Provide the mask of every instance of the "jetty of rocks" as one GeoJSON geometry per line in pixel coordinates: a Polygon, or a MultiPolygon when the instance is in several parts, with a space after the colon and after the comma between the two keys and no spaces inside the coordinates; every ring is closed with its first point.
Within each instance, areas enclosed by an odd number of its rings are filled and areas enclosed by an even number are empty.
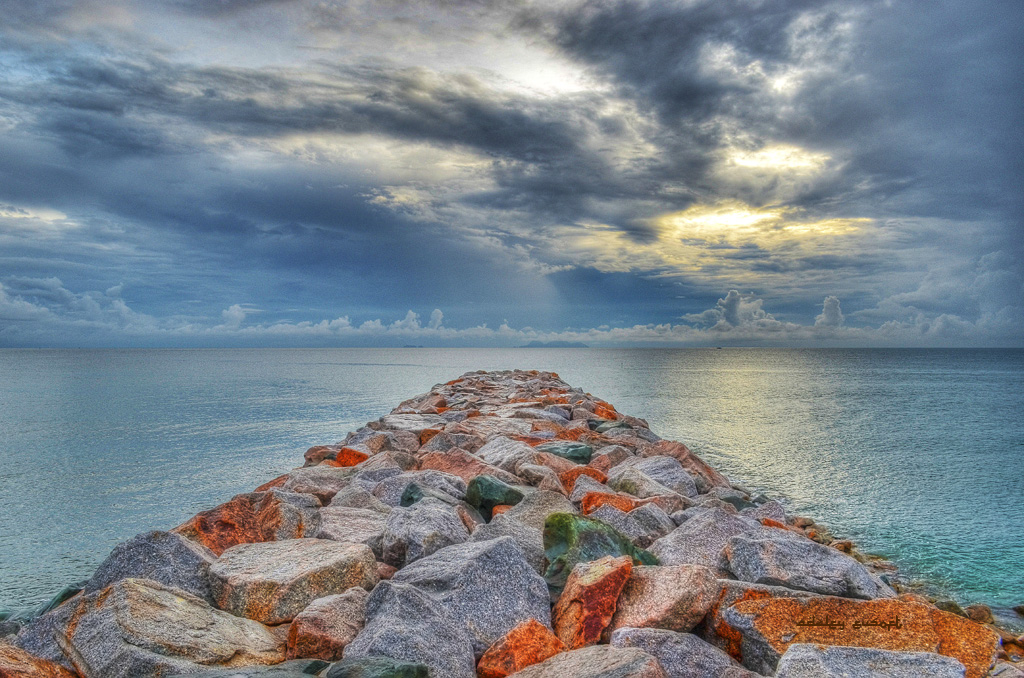
{"type": "Polygon", "coordinates": [[[471,372],[406,402],[337,443],[307,450],[303,466],[170,529],[141,534],[117,546],[81,590],[0,640],[0,677],[129,678],[188,676],[207,678],[476,678],[824,678],[853,677],[1024,678],[1014,663],[1024,652],[1020,641],[982,617],[940,609],[919,595],[901,591],[891,564],[858,553],[849,541],[836,541],[810,519],[788,515],[782,504],[739,488],[677,441],[662,440],[644,421],[566,383],[550,371],[471,372]]]}

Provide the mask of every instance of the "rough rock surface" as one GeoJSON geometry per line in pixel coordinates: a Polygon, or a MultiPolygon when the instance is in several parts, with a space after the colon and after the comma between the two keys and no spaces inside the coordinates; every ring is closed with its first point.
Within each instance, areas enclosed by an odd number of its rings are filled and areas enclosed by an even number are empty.
{"type": "Polygon", "coordinates": [[[439,471],[427,470],[429,471],[409,471],[381,480],[371,493],[385,504],[393,507],[400,506],[403,494],[409,485],[415,483],[421,487],[434,489],[449,495],[457,500],[462,500],[465,496],[466,484],[460,477],[439,471]]]}
{"type": "Polygon", "coordinates": [[[743,668],[725,653],[692,634],[660,629],[624,627],[617,630],[611,635],[610,644],[617,647],[636,647],[657,658],[670,678],[718,678],[726,671],[732,669],[739,671],[743,668]]]}
{"type": "Polygon", "coordinates": [[[502,537],[494,540],[462,544],[443,549],[402,569],[393,577],[392,582],[412,585],[429,595],[438,607],[463,626],[470,639],[477,657],[518,624],[531,618],[550,626],[549,595],[543,579],[531,568],[522,551],[511,537],[502,537]]]}
{"type": "Polygon", "coordinates": [[[21,649],[10,645],[0,643],[0,678],[77,678],[74,674],[64,667],[53,662],[35,657],[21,649]]]}
{"type": "Polygon", "coordinates": [[[544,491],[538,491],[525,497],[523,501],[508,510],[504,515],[536,529],[543,530],[547,518],[554,513],[574,513],[575,509],[566,497],[556,492],[544,491]]]}
{"type": "Polygon", "coordinates": [[[219,607],[236,615],[269,624],[279,624],[291,620],[315,599],[344,591],[356,585],[371,590],[378,580],[375,558],[369,547],[361,544],[351,544],[319,539],[298,539],[289,541],[238,545],[227,551],[210,567],[211,589],[219,607]]]}
{"type": "Polygon", "coordinates": [[[657,565],[657,559],[648,552],[634,546],[627,537],[610,526],[595,520],[566,513],[554,513],[546,520],[543,533],[545,552],[549,565],[544,576],[549,586],[556,591],[563,587],[576,564],[596,560],[605,556],[629,556],[634,563],[640,565],[657,565]]]}
{"type": "Polygon", "coordinates": [[[627,556],[617,558],[606,556],[595,561],[580,563],[574,567],[563,590],[552,611],[553,627],[560,640],[570,649],[576,649],[597,643],[612,619],[619,596],[632,570],[632,560],[627,556]]]}
{"type": "Polygon", "coordinates": [[[363,544],[370,547],[376,557],[381,557],[382,549],[382,542],[388,515],[377,510],[345,507],[334,505],[320,509],[320,525],[315,538],[355,544],[363,544]]]}
{"type": "Polygon", "coordinates": [[[619,598],[616,611],[606,632],[606,637],[619,628],[660,628],[680,632],[690,631],[702,620],[717,598],[718,584],[710,570],[701,566],[689,565],[652,567],[635,567],[619,598]]]}
{"type": "Polygon", "coordinates": [[[153,580],[170,587],[180,589],[197,596],[209,602],[213,602],[208,579],[209,567],[217,556],[207,548],[178,534],[159,531],[153,531],[138,535],[117,545],[100,565],[84,587],[86,594],[98,591],[122,579],[131,578],[153,580]]]}
{"type": "Polygon", "coordinates": [[[435,552],[447,546],[464,542],[469,538],[469,531],[460,517],[456,508],[435,498],[425,498],[408,507],[396,507],[388,516],[381,542],[382,559],[385,563],[399,568],[435,552]]]}
{"type": "Polygon", "coordinates": [[[546,557],[544,552],[542,530],[529,526],[510,516],[506,512],[493,517],[490,523],[479,526],[472,534],[469,541],[478,542],[490,540],[505,536],[511,537],[522,550],[527,561],[537,573],[543,575],[547,565],[546,557]]]}
{"type": "Polygon", "coordinates": [[[924,675],[933,678],[963,678],[965,669],[958,661],[934,653],[914,652],[897,652],[879,649],[835,646],[831,647],[809,644],[795,644],[790,646],[779,662],[776,678],[919,678],[924,675]]]}
{"type": "Polygon", "coordinates": [[[478,678],[503,678],[527,667],[544,661],[566,649],[564,644],[552,632],[549,628],[534,619],[530,619],[516,626],[487,650],[481,658],[477,666],[478,678]]]}
{"type": "MultiPolygon", "coordinates": [[[[54,632],[61,634],[78,656],[75,662],[88,667],[90,673],[105,678],[132,678],[198,672],[201,666],[235,666],[275,664],[283,660],[283,643],[259,622],[239,618],[213,608],[196,596],[149,580],[123,579],[104,590],[76,598],[54,612],[61,612],[55,618],[63,622],[51,626],[51,640],[54,632]]],[[[62,653],[52,658],[64,660],[62,653]]]]}
{"type": "Polygon", "coordinates": [[[172,678],[234,678],[307,678],[313,675],[317,675],[330,665],[326,662],[319,660],[294,660],[271,666],[246,667],[233,669],[212,669],[190,674],[178,674],[172,678]]]}
{"type": "Polygon", "coordinates": [[[620,648],[607,645],[596,645],[568,652],[561,653],[545,661],[512,674],[514,678],[669,678],[658,661],[652,656],[636,648],[620,648]]]}
{"type": "Polygon", "coordinates": [[[320,502],[312,496],[286,492],[275,489],[270,491],[241,494],[213,509],[201,512],[172,531],[205,546],[217,555],[238,544],[300,538],[314,534],[318,527],[320,502]]]}
{"type": "Polygon", "coordinates": [[[518,482],[518,477],[509,472],[487,463],[478,457],[462,449],[455,448],[444,452],[431,452],[420,457],[420,469],[425,470],[436,470],[460,477],[468,484],[473,478],[483,474],[489,475],[509,484],[518,482]]]}
{"type": "Polygon", "coordinates": [[[805,599],[782,598],[741,601],[728,608],[723,615],[728,625],[742,635],[744,643],[743,666],[760,673],[771,673],[783,653],[794,643],[811,643],[892,650],[933,652],[954,658],[966,667],[966,678],[982,678],[994,660],[998,645],[998,636],[991,630],[958,616],[923,604],[886,599],[865,601],[834,597],[813,596],[805,599]]]}
{"type": "Polygon", "coordinates": [[[345,649],[345,660],[367,657],[383,657],[428,667],[432,675],[456,678],[475,678],[475,659],[472,639],[465,627],[465,620],[456,620],[429,594],[413,585],[390,580],[381,582],[372,592],[368,601],[364,628],[345,649]]]}
{"type": "Polygon", "coordinates": [[[363,657],[346,659],[332,665],[325,678],[430,678],[429,668],[424,664],[406,662],[383,657],[363,657]]]}
{"type": "Polygon", "coordinates": [[[723,552],[729,540],[736,535],[755,530],[749,523],[720,509],[712,509],[692,517],[668,535],[657,540],[651,545],[650,550],[664,565],[692,564],[703,565],[723,574],[729,565],[723,552]]]}
{"type": "Polygon", "coordinates": [[[356,473],[353,468],[338,468],[320,465],[313,467],[296,469],[288,474],[280,489],[287,492],[312,495],[318,498],[322,504],[328,504],[335,494],[349,484],[356,473]]]}
{"type": "Polygon", "coordinates": [[[782,530],[767,528],[752,534],[742,534],[731,538],[724,551],[730,571],[740,580],[771,585],[776,585],[828,595],[867,599],[895,597],[895,592],[867,571],[865,567],[851,557],[833,548],[825,546],[782,530]]]}
{"type": "Polygon", "coordinates": [[[356,636],[365,623],[365,611],[369,593],[358,585],[341,594],[336,594],[317,599],[296,616],[289,627],[286,654],[289,659],[308,658],[336,661],[342,658],[344,649],[356,636]]]}

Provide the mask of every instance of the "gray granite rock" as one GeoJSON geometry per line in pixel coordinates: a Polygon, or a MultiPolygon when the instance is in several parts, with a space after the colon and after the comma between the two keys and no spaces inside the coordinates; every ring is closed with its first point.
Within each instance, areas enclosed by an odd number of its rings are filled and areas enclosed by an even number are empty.
{"type": "Polygon", "coordinates": [[[566,497],[558,493],[549,491],[538,491],[528,495],[518,504],[514,506],[503,514],[524,524],[542,531],[548,516],[554,513],[576,513],[575,509],[566,497]]]}
{"type": "Polygon", "coordinates": [[[611,525],[627,536],[639,547],[646,548],[656,540],[676,529],[676,524],[661,508],[654,504],[645,504],[627,513],[620,510],[608,504],[605,504],[591,512],[589,516],[611,525]]]}
{"type": "Polygon", "coordinates": [[[364,626],[366,606],[370,593],[357,585],[340,594],[335,594],[316,599],[298,614],[289,625],[286,656],[291,659],[301,658],[334,661],[341,659],[345,648],[358,634],[364,626]]]}
{"type": "Polygon", "coordinates": [[[764,528],[755,532],[737,535],[729,539],[725,552],[729,570],[740,580],[759,584],[775,585],[827,595],[867,599],[895,597],[895,592],[870,573],[855,559],[837,550],[817,543],[781,529],[764,528]]]}
{"type": "Polygon", "coordinates": [[[135,678],[183,673],[196,674],[205,666],[211,667],[231,663],[235,666],[273,664],[283,660],[282,644],[267,628],[258,622],[239,618],[213,608],[200,598],[151,580],[122,579],[104,590],[83,596],[56,611],[67,610],[63,624],[51,625],[51,631],[62,634],[95,676],[106,678],[135,678]]]}
{"type": "Polygon", "coordinates": [[[458,500],[464,499],[467,487],[466,482],[457,476],[439,471],[433,470],[408,471],[382,480],[371,493],[385,504],[393,507],[400,506],[403,493],[410,484],[415,483],[421,487],[434,489],[446,493],[458,500]]]}
{"type": "Polygon", "coordinates": [[[476,455],[487,463],[498,467],[508,472],[517,474],[519,466],[525,464],[535,464],[537,459],[536,450],[525,443],[502,436],[498,436],[492,439],[477,451],[476,455]]]}
{"type": "Polygon", "coordinates": [[[348,486],[356,472],[355,467],[341,468],[322,466],[314,466],[294,470],[288,474],[287,479],[279,489],[286,492],[312,495],[317,497],[323,504],[327,504],[338,491],[348,486]]]}
{"type": "Polygon", "coordinates": [[[518,624],[532,618],[550,627],[550,598],[544,579],[531,567],[522,550],[510,536],[492,540],[466,543],[445,548],[400,570],[391,580],[395,583],[410,584],[430,595],[453,619],[464,625],[477,657],[518,624]]]}
{"type": "Polygon", "coordinates": [[[430,668],[423,664],[406,662],[385,657],[360,657],[358,658],[347,658],[332,665],[329,671],[325,674],[326,678],[430,678],[430,668]]]}
{"type": "Polygon", "coordinates": [[[763,503],[754,507],[744,509],[739,513],[743,516],[749,517],[756,520],[769,519],[786,525],[787,515],[783,506],[777,501],[772,500],[763,503]]]}
{"type": "MultiPolygon", "coordinates": [[[[465,627],[465,620],[455,620],[429,593],[410,584],[392,581],[382,581],[372,592],[367,605],[365,626],[346,648],[344,662],[370,657],[385,657],[406,662],[423,664],[429,668],[432,676],[450,678],[476,678],[473,641],[465,627]]],[[[334,675],[347,675],[336,671],[334,675]]]]}
{"type": "Polygon", "coordinates": [[[655,480],[638,468],[628,465],[628,461],[611,470],[608,474],[607,485],[617,491],[627,493],[640,498],[671,494],[672,490],[655,480]]]}
{"type": "Polygon", "coordinates": [[[392,415],[386,415],[378,420],[381,430],[403,431],[407,431],[418,436],[423,430],[431,428],[441,428],[447,423],[445,419],[439,415],[429,414],[396,414],[392,415]]]}
{"type": "Polygon", "coordinates": [[[684,633],[690,631],[700,623],[715,603],[719,593],[719,585],[710,569],[700,566],[687,564],[672,566],[639,566],[634,568],[618,599],[616,609],[610,624],[603,634],[606,640],[616,630],[622,628],[657,628],[684,633]]]}
{"type": "Polygon", "coordinates": [[[199,597],[212,604],[213,600],[209,587],[208,576],[209,567],[216,559],[216,555],[204,546],[175,533],[153,531],[138,535],[117,545],[100,565],[84,587],[86,594],[100,590],[119,580],[129,578],[153,580],[170,587],[183,590],[199,597]]]}
{"type": "Polygon", "coordinates": [[[754,530],[748,523],[719,509],[711,509],[691,518],[669,534],[655,541],[649,550],[657,556],[662,564],[671,565],[688,563],[702,565],[719,572],[725,572],[728,564],[724,554],[724,550],[730,538],[754,530]]]}
{"type": "Polygon", "coordinates": [[[718,678],[727,669],[742,669],[742,667],[724,652],[690,633],[680,633],[663,629],[626,627],[614,631],[610,640],[611,645],[618,647],[636,647],[657,658],[670,678],[718,678]]]}
{"type": "Polygon", "coordinates": [[[381,542],[383,562],[399,568],[448,546],[466,541],[469,537],[469,532],[455,507],[431,497],[423,499],[408,507],[395,507],[387,518],[381,542]]]}
{"type": "Polygon", "coordinates": [[[392,507],[383,503],[369,491],[360,485],[352,484],[335,494],[328,506],[333,508],[348,507],[358,509],[365,509],[374,511],[385,514],[389,513],[392,507]]]}
{"type": "Polygon", "coordinates": [[[961,663],[949,657],[925,652],[898,652],[872,648],[833,646],[826,647],[818,645],[797,643],[790,646],[779,661],[776,678],[921,678],[925,676],[932,678],[964,678],[965,668],[961,663]]]}
{"type": "Polygon", "coordinates": [[[510,674],[510,678],[669,678],[655,657],[637,648],[622,648],[609,645],[594,645],[588,647],[558,654],[543,662],[535,664],[515,673],[510,674]]]}
{"type": "Polygon", "coordinates": [[[585,495],[591,492],[612,493],[616,493],[613,489],[606,485],[587,475],[579,475],[576,480],[572,491],[569,496],[569,500],[575,504],[579,504],[585,495]]]}
{"type": "Polygon", "coordinates": [[[374,510],[331,505],[320,509],[320,528],[314,537],[346,543],[363,544],[371,548],[376,558],[382,558],[382,544],[388,514],[374,510]]]}
{"type": "Polygon", "coordinates": [[[677,459],[669,456],[654,456],[650,457],[631,457],[623,462],[609,473],[609,483],[611,478],[619,469],[634,468],[640,471],[650,478],[672,491],[687,497],[696,497],[698,493],[695,482],[677,459]]]}
{"type": "Polygon", "coordinates": [[[546,569],[547,565],[543,544],[543,534],[541,529],[532,527],[504,513],[496,516],[489,523],[479,526],[472,534],[470,541],[475,542],[486,541],[506,536],[510,537],[519,545],[532,569],[542,575],[546,569]]]}
{"type": "Polygon", "coordinates": [[[318,675],[330,665],[328,662],[314,659],[298,659],[271,666],[260,666],[237,668],[213,669],[202,671],[198,673],[178,674],[169,678],[307,678],[312,675],[318,675]]]}
{"type": "Polygon", "coordinates": [[[294,540],[239,545],[227,550],[210,567],[211,590],[218,607],[233,614],[270,624],[279,624],[290,620],[316,599],[330,594],[341,593],[354,585],[369,589],[377,583],[378,578],[375,558],[370,548],[362,544],[351,544],[319,539],[298,539],[294,540]]]}
{"type": "Polygon", "coordinates": [[[669,515],[678,526],[681,526],[686,521],[711,509],[706,507],[698,506],[693,506],[669,515]]]}

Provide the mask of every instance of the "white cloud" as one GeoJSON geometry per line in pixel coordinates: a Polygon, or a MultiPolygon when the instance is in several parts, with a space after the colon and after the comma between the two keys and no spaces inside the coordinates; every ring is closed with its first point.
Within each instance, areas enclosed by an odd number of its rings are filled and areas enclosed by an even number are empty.
{"type": "Polygon", "coordinates": [[[844,316],[841,311],[839,298],[832,294],[824,299],[822,313],[815,318],[815,327],[838,327],[842,326],[845,320],[844,316]]]}

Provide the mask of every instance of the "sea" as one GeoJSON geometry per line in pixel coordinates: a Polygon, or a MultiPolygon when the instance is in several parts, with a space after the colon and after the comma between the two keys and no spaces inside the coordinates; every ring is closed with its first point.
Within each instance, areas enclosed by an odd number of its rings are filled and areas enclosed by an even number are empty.
{"type": "Polygon", "coordinates": [[[1016,618],[1005,609],[1024,602],[1024,350],[853,350],[749,348],[697,349],[412,349],[0,350],[0,608],[25,608],[46,600],[67,584],[87,579],[115,544],[143,531],[172,528],[195,514],[301,465],[307,447],[340,441],[346,433],[386,413],[403,400],[473,370],[534,369],[557,371],[564,380],[614,404],[620,411],[645,418],[658,435],[683,442],[733,480],[783,502],[792,513],[810,516],[836,534],[897,563],[908,582],[963,604],[982,602],[996,607],[1010,626],[1016,618]]]}

